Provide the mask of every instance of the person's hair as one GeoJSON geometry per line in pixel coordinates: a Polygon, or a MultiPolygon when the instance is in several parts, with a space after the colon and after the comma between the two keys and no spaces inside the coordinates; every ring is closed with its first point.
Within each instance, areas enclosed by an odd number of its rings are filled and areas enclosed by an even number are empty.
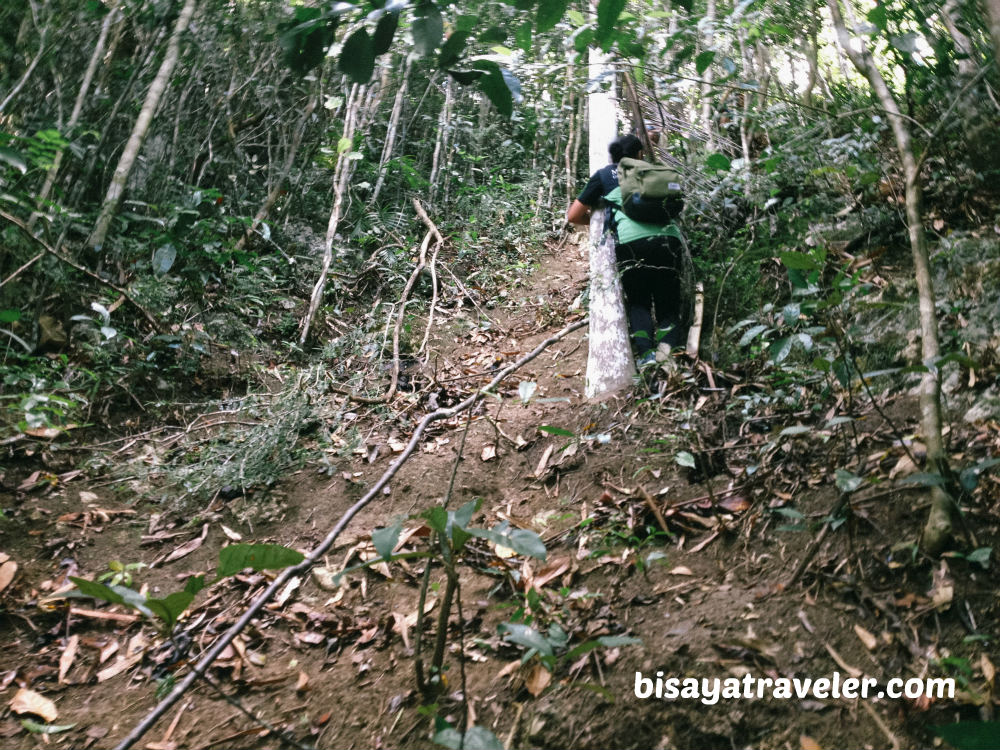
{"type": "Polygon", "coordinates": [[[609,152],[612,162],[616,164],[623,158],[638,158],[642,150],[642,143],[639,138],[631,134],[627,134],[618,137],[609,144],[609,152]]]}

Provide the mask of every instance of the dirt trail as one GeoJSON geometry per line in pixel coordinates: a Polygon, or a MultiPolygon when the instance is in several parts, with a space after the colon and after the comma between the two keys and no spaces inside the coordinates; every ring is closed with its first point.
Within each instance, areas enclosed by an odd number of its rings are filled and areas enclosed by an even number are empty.
{"type": "MultiPolygon", "coordinates": [[[[451,617],[445,690],[436,716],[457,725],[464,670],[470,720],[493,731],[509,747],[759,748],[927,746],[930,725],[976,714],[975,701],[741,700],[705,705],[695,700],[641,700],[634,695],[635,673],[681,677],[823,677],[836,670],[878,677],[913,676],[947,655],[998,659],[992,641],[968,642],[969,630],[987,632],[1000,620],[989,578],[952,559],[964,575],[952,581],[946,566],[935,573],[950,580],[954,609],[932,599],[932,570],[885,566],[891,545],[920,521],[904,511],[916,497],[901,491],[857,508],[849,534],[831,534],[801,586],[784,586],[814,534],[778,530],[783,518],[772,510],[790,500],[805,519],[821,520],[836,503],[836,491],[824,477],[829,448],[786,440],[780,481],[746,473],[767,445],[764,434],[744,430],[730,404],[730,384],[686,365],[633,396],[591,404],[583,396],[585,329],[567,337],[510,378],[474,414],[436,425],[381,499],[361,513],[324,566],[332,572],[371,553],[370,532],[442,502],[468,425],[449,508],[481,498],[475,525],[490,527],[501,521],[537,532],[547,545],[547,561],[526,561],[485,545],[474,546],[461,570],[461,618],[451,617]],[[559,659],[551,673],[500,636],[498,624],[527,618],[544,634],[555,623],[569,638],[557,655],[598,637],[640,639],[559,659]],[[676,452],[698,448],[694,469],[678,467],[676,452]],[[529,403],[522,403],[519,384],[536,384],[529,403]],[[979,620],[971,626],[959,612],[962,602],[979,620]]],[[[570,245],[549,253],[526,287],[508,289],[488,328],[439,327],[429,345],[438,387],[407,406],[408,417],[390,424],[359,408],[357,457],[330,477],[306,468],[277,488],[278,520],[262,525],[241,525],[223,503],[174,537],[152,531],[144,507],[136,513],[79,515],[85,505],[128,511],[97,482],[19,496],[18,533],[4,532],[3,550],[22,565],[16,583],[4,593],[3,704],[22,683],[56,702],[59,723],[76,727],[48,739],[27,733],[12,713],[0,718],[4,746],[113,746],[155,703],[156,682],[195,658],[265,584],[264,574],[243,575],[202,592],[184,623],[195,642],[171,644],[121,610],[82,602],[76,606],[121,615],[40,611],[33,603],[67,573],[94,578],[114,559],[152,563],[204,531],[204,542],[191,553],[134,575],[154,593],[175,590],[188,574],[212,569],[219,549],[232,535],[310,549],[385,469],[420,412],[459,401],[469,388],[565,325],[585,284],[586,265],[581,251],[570,245]],[[64,656],[77,636],[75,658],[64,656]]],[[[421,560],[352,573],[341,588],[313,575],[266,612],[211,672],[213,680],[251,711],[314,747],[432,747],[428,719],[419,713],[412,667],[421,560]]],[[[277,742],[206,685],[200,685],[142,743],[149,748],[272,747],[277,742]]],[[[429,595],[433,620],[444,579],[436,572],[429,595]]],[[[996,518],[991,518],[982,545],[997,538],[996,518]]]]}

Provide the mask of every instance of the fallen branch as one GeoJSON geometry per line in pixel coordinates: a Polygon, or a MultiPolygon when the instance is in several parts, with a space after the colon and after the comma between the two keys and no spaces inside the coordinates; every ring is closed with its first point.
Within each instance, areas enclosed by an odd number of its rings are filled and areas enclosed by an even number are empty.
{"type": "MultiPolygon", "coordinates": [[[[33,235],[22,221],[16,217],[0,209],[0,216],[21,229],[25,235],[37,243],[49,254],[99,283],[113,290],[124,297],[150,324],[159,333],[164,333],[164,329],[159,321],[133,298],[128,291],[105,279],[96,273],[79,264],[63,255],[40,238],[33,235]]],[[[20,272],[20,268],[15,274],[20,272]]]]}
{"type": "Polygon", "coordinates": [[[177,686],[116,746],[114,750],[129,750],[178,701],[224,650],[249,624],[277,592],[281,590],[292,577],[305,575],[333,545],[355,515],[381,494],[382,490],[414,452],[428,426],[434,422],[452,417],[470,408],[484,394],[495,388],[502,380],[534,359],[549,346],[588,323],[587,318],[573,323],[542,342],[522,358],[500,370],[490,383],[453,407],[438,409],[426,415],[414,431],[406,447],[362,498],[349,508],[321,542],[297,565],[284,569],[236,622],[223,634],[177,686]]]}

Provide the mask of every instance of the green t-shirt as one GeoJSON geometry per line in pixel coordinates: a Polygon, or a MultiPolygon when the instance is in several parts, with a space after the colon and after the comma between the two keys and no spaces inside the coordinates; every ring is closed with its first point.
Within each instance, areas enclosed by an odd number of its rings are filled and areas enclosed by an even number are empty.
{"type": "Polygon", "coordinates": [[[641,239],[654,236],[671,236],[672,232],[667,229],[673,225],[666,225],[650,224],[637,222],[628,217],[621,209],[621,187],[617,187],[605,196],[605,200],[612,204],[617,230],[617,239],[620,244],[625,244],[641,239]]]}

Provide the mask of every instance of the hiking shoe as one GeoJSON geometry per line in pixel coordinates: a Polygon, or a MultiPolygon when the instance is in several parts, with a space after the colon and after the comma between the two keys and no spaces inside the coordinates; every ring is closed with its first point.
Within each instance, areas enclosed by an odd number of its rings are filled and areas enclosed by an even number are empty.
{"type": "Polygon", "coordinates": [[[649,351],[642,355],[636,357],[636,367],[641,370],[647,369],[656,365],[657,361],[656,353],[653,351],[649,351]]]}

